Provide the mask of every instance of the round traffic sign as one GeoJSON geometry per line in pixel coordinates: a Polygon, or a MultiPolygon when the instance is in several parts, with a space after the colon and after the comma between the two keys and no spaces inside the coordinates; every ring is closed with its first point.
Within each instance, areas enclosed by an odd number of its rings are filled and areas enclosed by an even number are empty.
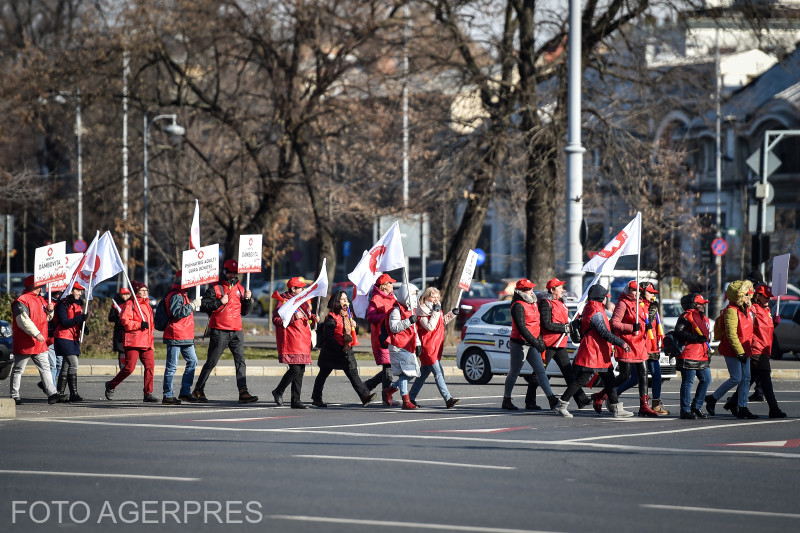
{"type": "Polygon", "coordinates": [[[485,262],[486,258],[486,254],[481,248],[477,248],[474,250],[477,255],[477,261],[476,265],[479,267],[483,265],[485,262]]]}
{"type": "Polygon", "coordinates": [[[715,238],[712,242],[711,246],[712,252],[715,256],[721,256],[726,254],[728,245],[724,238],[715,238]]]}
{"type": "Polygon", "coordinates": [[[87,245],[86,241],[82,239],[79,239],[73,242],[73,250],[78,253],[82,253],[86,251],[87,247],[87,245]]]}

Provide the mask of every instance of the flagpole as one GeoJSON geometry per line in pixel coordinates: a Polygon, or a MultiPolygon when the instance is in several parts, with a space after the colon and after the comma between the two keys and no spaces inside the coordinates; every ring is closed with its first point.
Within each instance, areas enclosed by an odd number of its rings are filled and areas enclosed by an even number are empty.
{"type": "MultiPolygon", "coordinates": [[[[85,290],[86,305],[83,313],[88,316],[88,310],[91,293],[92,282],[94,277],[94,269],[92,269],[90,276],[88,287],[85,290]]],[[[81,333],[80,337],[79,344],[82,344],[84,338],[85,328],[86,321],[84,320],[81,326],[81,333]]]]}
{"type": "Polygon", "coordinates": [[[640,292],[639,287],[640,271],[641,249],[641,236],[642,232],[641,221],[641,214],[640,211],[637,215],[639,222],[637,259],[636,284],[636,295],[635,304],[636,314],[635,312],[636,320],[635,324],[639,324],[639,294],[640,292]]]}
{"type": "Polygon", "coordinates": [[[142,311],[131,282],[126,271],[123,270],[128,286],[131,291],[133,295],[132,299],[133,299],[136,306],[143,322],[145,318],[142,311]]]}

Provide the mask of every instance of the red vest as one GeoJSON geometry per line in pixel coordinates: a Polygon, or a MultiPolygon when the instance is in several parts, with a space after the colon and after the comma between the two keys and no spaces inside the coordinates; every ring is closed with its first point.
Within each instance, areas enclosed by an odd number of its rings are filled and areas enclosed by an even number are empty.
{"type": "Polygon", "coordinates": [[[602,314],[606,327],[610,329],[603,302],[589,301],[582,312],[580,323],[582,337],[580,345],[574,359],[574,364],[589,368],[607,368],[611,366],[612,345],[600,337],[599,333],[590,325],[590,320],[592,316],[598,312],[602,314]]]}
{"type": "MultiPolygon", "coordinates": [[[[48,351],[48,347],[47,342],[40,342],[33,337],[22,330],[17,324],[16,317],[13,317],[12,324],[12,345],[13,353],[19,355],[37,355],[48,351]]],[[[47,303],[44,298],[31,292],[25,292],[14,301],[24,304],[28,309],[30,318],[43,336],[47,338],[47,327],[48,321],[46,307],[47,303]]]]}
{"type": "MultiPolygon", "coordinates": [[[[551,308],[551,322],[561,324],[565,324],[569,321],[567,308],[561,300],[551,299],[549,301],[551,308]]],[[[544,344],[549,348],[561,348],[566,347],[567,341],[567,334],[558,332],[552,332],[542,328],[544,344]]]]}
{"type": "MultiPolygon", "coordinates": [[[[348,346],[356,346],[358,343],[354,329],[350,328],[348,331],[344,331],[344,316],[337,313],[331,312],[327,315],[335,320],[335,327],[333,333],[334,340],[343,347],[348,346]],[[349,335],[354,339],[351,343],[346,345],[344,339],[345,334],[349,335]]],[[[355,324],[354,320],[352,324],[355,324]]],[[[319,328],[318,333],[319,335],[319,328]]]]}
{"type": "Polygon", "coordinates": [[[242,329],[241,310],[241,300],[245,294],[245,288],[238,282],[232,286],[225,282],[216,282],[212,284],[217,298],[222,298],[223,294],[228,294],[229,299],[227,304],[223,305],[211,313],[209,317],[209,327],[214,329],[230,331],[239,331],[242,329]]]}
{"type": "MultiPolygon", "coordinates": [[[[736,310],[738,319],[737,336],[744,350],[744,354],[749,358],[751,354],[751,344],[753,336],[753,324],[750,312],[744,312],[737,306],[730,304],[723,311],[723,317],[728,308],[732,308],[736,310]]],[[[727,335],[723,333],[719,346],[719,351],[723,356],[730,357],[735,357],[737,356],[728,340],[727,335]]]]}
{"type": "MultiPolygon", "coordinates": [[[[169,340],[181,341],[194,340],[195,333],[194,330],[194,319],[193,313],[188,316],[177,320],[169,320],[167,325],[163,333],[163,338],[169,340]]],[[[173,297],[177,294],[182,296],[184,306],[190,302],[185,290],[174,289],[168,293],[165,301],[167,308],[167,314],[170,315],[170,303],[173,297]]]]}
{"type": "Polygon", "coordinates": [[[420,364],[423,366],[431,366],[441,359],[443,352],[443,344],[445,336],[445,328],[443,315],[440,311],[438,321],[433,331],[429,331],[424,327],[419,327],[418,330],[422,347],[420,358],[420,364]]]}
{"type": "Polygon", "coordinates": [[[646,341],[646,324],[648,316],[647,306],[635,303],[635,294],[622,293],[619,298],[611,320],[612,332],[626,342],[630,346],[631,351],[618,350],[615,354],[616,360],[626,362],[641,362],[648,359],[648,353],[646,341]],[[638,315],[639,331],[634,333],[632,329],[636,321],[637,311],[638,315]]]}
{"type": "MultiPolygon", "coordinates": [[[[690,309],[685,311],[683,316],[692,326],[693,333],[700,334],[710,340],[709,329],[709,322],[708,318],[695,309],[690,309]]],[[[707,343],[693,343],[686,344],[679,358],[687,360],[703,361],[708,360],[708,347],[707,343]]]]}
{"type": "Polygon", "coordinates": [[[393,294],[384,294],[376,287],[373,291],[367,315],[374,314],[383,314],[381,321],[376,323],[371,321],[371,341],[373,354],[379,354],[382,349],[379,342],[380,330],[380,325],[385,322],[387,316],[396,302],[396,300],[393,294]]]}
{"type": "MultiPolygon", "coordinates": [[[[513,305],[522,305],[524,310],[525,322],[526,327],[534,338],[538,338],[541,332],[540,325],[540,317],[536,303],[528,303],[522,300],[517,300],[511,304],[513,317],[513,305]]],[[[511,339],[524,340],[517,328],[516,324],[512,319],[512,326],[511,339]]]]}
{"type": "MultiPolygon", "coordinates": [[[[80,325],[76,324],[70,327],[65,327],[59,322],[54,332],[54,338],[66,339],[72,341],[79,341],[80,337],[80,325]]],[[[73,319],[78,315],[82,314],[82,307],[77,303],[73,301],[71,304],[67,305],[67,315],[68,319],[73,319]]]]}
{"type": "Polygon", "coordinates": [[[154,346],[154,334],[153,311],[150,305],[148,298],[138,298],[139,305],[137,306],[133,297],[124,304],[120,315],[120,319],[125,331],[123,339],[123,344],[125,348],[135,348],[152,349],[154,346]],[[150,326],[145,330],[141,330],[141,321],[147,322],[150,326]]]}
{"type": "MultiPolygon", "coordinates": [[[[309,324],[309,319],[312,315],[308,302],[303,302],[292,316],[288,326],[284,327],[282,319],[278,313],[282,303],[277,306],[273,313],[273,323],[276,327],[276,338],[279,355],[310,355],[311,351],[311,332],[309,324]],[[296,312],[301,312],[305,317],[301,319],[296,318],[296,312]]],[[[286,301],[292,297],[291,293],[284,293],[282,296],[286,301]]]]}
{"type": "MultiPolygon", "coordinates": [[[[389,327],[390,312],[386,318],[386,327],[388,334],[388,344],[404,350],[413,354],[415,353],[416,343],[416,326],[414,323],[408,328],[398,333],[393,333],[389,327]]],[[[394,306],[399,310],[401,320],[408,319],[413,313],[402,306],[398,304],[394,306]]]]}
{"type": "Polygon", "coordinates": [[[751,353],[770,356],[773,339],[774,325],[772,316],[768,307],[763,307],[757,304],[752,305],[754,320],[754,326],[751,349],[751,353]]]}

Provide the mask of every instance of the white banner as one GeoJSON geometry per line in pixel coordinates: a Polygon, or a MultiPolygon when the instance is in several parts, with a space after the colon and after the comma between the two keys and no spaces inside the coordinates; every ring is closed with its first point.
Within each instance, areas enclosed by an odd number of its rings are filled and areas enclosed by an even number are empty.
{"type": "Polygon", "coordinates": [[[783,255],[773,257],[772,274],[772,284],[771,291],[774,296],[781,296],[787,294],[788,273],[789,270],[790,254],[785,254],[783,255]]]}
{"type": "Polygon", "coordinates": [[[82,253],[65,254],[65,267],[66,277],[61,281],[49,283],[49,291],[52,292],[64,291],[69,283],[69,281],[73,276],[78,266],[83,255],[82,253]]]}
{"type": "Polygon", "coordinates": [[[219,281],[219,244],[213,244],[196,249],[182,251],[182,282],[181,287],[183,289],[200,285],[213,283],[219,281]]]}
{"type": "Polygon", "coordinates": [[[365,252],[356,267],[348,276],[349,280],[355,285],[355,293],[352,308],[357,316],[364,317],[369,303],[368,295],[374,283],[382,272],[405,268],[405,259],[399,227],[399,223],[395,222],[390,228],[370,250],[365,252]]]}
{"type": "Polygon", "coordinates": [[[278,309],[278,313],[282,320],[284,327],[288,326],[292,316],[301,304],[317,296],[321,297],[327,295],[328,283],[326,264],[326,259],[323,259],[320,275],[314,283],[304,289],[302,292],[283,303],[278,309]]]}
{"type": "Polygon", "coordinates": [[[460,289],[467,291],[469,290],[474,273],[477,265],[478,255],[474,250],[469,250],[467,258],[460,278],[459,285],[460,289]]]}
{"type": "Polygon", "coordinates": [[[81,258],[75,272],[62,297],[65,298],[70,292],[75,281],[79,282],[86,290],[86,299],[91,301],[93,288],[103,281],[123,271],[124,267],[111,233],[107,231],[101,236],[97,235],[81,258]]]}
{"type": "Polygon", "coordinates": [[[239,243],[238,270],[239,273],[256,273],[261,272],[262,258],[262,234],[252,235],[240,235],[239,243]]]}
{"type": "Polygon", "coordinates": [[[582,268],[582,272],[592,272],[597,274],[611,272],[614,268],[619,258],[625,255],[637,255],[639,252],[639,247],[641,228],[641,213],[639,212],[631,222],[621,231],[596,255],[585,264],[582,268]]]}
{"type": "Polygon", "coordinates": [[[34,275],[34,282],[37,287],[46,284],[66,280],[66,274],[65,260],[66,252],[66,241],[56,243],[37,248],[35,250],[34,275]]]}

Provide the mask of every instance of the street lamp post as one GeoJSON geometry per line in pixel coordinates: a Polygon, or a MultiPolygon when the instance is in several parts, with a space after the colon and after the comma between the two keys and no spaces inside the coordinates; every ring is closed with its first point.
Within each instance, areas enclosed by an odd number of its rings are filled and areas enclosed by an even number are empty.
{"type": "Polygon", "coordinates": [[[148,227],[148,151],[149,131],[151,126],[156,122],[163,119],[171,119],[173,122],[165,127],[164,131],[171,136],[180,137],[185,134],[185,129],[176,123],[177,115],[173,114],[168,114],[158,115],[149,122],[146,111],[143,116],[144,131],[143,140],[143,252],[144,274],[144,284],[148,285],[148,258],[148,246],[149,242],[148,227]]]}

